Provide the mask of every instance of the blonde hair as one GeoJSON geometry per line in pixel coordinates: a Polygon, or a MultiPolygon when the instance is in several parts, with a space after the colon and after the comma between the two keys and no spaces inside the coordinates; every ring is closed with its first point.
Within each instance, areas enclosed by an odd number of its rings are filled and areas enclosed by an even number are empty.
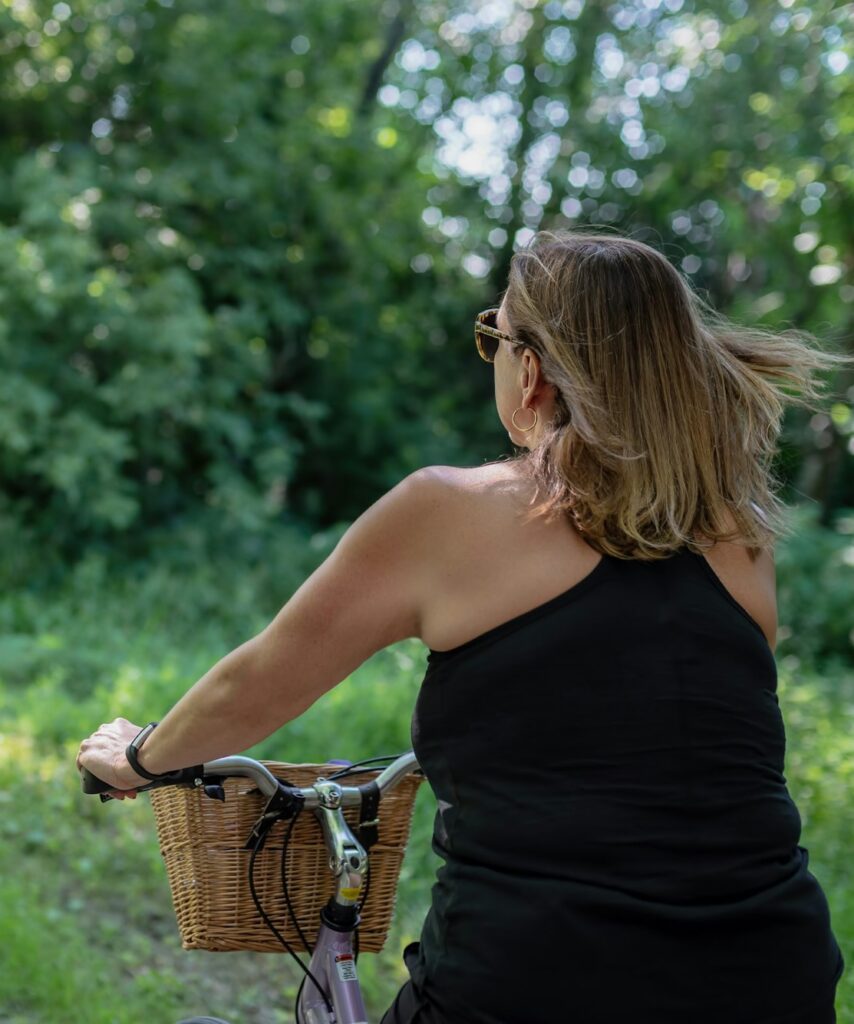
{"type": "Polygon", "coordinates": [[[814,336],[798,328],[779,331],[737,324],[712,309],[665,256],[645,243],[623,236],[567,229],[537,232],[528,247],[513,253],[503,303],[511,334],[538,354],[544,379],[555,387],[556,413],[532,451],[496,461],[516,464],[535,484],[539,501],[525,518],[570,516],[592,547],[617,557],[657,560],[686,545],[697,552],[718,541],[742,540],[752,557],[792,531],[785,504],[774,493],[780,483],[771,468],[786,402],[814,409],[826,382],[814,380],[811,372],[854,362],[854,358],[822,350],[814,336]],[[695,535],[707,538],[709,545],[697,543],[695,535]]]}

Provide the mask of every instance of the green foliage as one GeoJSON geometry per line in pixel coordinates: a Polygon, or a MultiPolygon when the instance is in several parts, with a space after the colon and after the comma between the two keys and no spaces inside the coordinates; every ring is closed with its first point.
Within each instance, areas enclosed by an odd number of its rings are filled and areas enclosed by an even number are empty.
{"type": "Polygon", "coordinates": [[[854,657],[854,519],[850,510],[840,510],[834,530],[825,529],[817,523],[819,511],[815,506],[802,505],[792,510],[793,534],[775,547],[778,618],[778,645],[775,653],[779,662],[792,669],[802,665],[852,664],[854,657]]]}
{"type": "MultiPolygon", "coordinates": [[[[77,2],[10,4],[0,7],[0,533],[24,531],[61,565],[99,544],[159,554],[157,531],[198,530],[214,545],[252,544],[292,517],[326,525],[353,518],[408,471],[429,463],[471,464],[501,454],[509,445],[492,408],[492,378],[472,348],[471,317],[504,287],[511,252],[537,227],[605,223],[660,246],[720,308],[737,316],[847,332],[854,293],[842,277],[851,192],[850,76],[844,76],[846,11],[828,0],[791,10],[771,1],[671,4],[633,13],[595,4],[533,4],[513,10],[505,26],[473,16],[461,0],[442,5],[293,4],[283,0],[77,2]],[[493,151],[474,154],[469,116],[494,116],[493,151]]],[[[783,475],[790,486],[820,463],[812,492],[824,505],[853,503],[850,394],[824,420],[793,419],[783,475]]]]}
{"type": "MultiPolygon", "coordinates": [[[[343,76],[344,39],[324,76],[330,107],[306,81],[312,63],[291,40],[300,32],[335,43],[312,9],[287,13],[231,0],[212,18],[205,3],[181,4],[181,10],[130,0],[120,10],[85,0],[35,49],[25,43],[17,10],[0,9],[0,88],[19,99],[2,126],[0,231],[0,479],[12,485],[0,515],[23,522],[68,557],[97,540],[152,541],[149,529],[216,517],[228,539],[261,534],[280,519],[301,458],[310,477],[316,466],[335,466],[337,483],[370,495],[421,463],[419,399],[393,384],[420,386],[415,361],[424,342],[398,314],[392,278],[410,283],[409,254],[419,246],[416,202],[435,178],[419,173],[397,201],[383,183],[397,178],[409,156],[377,145],[366,122],[345,142],[334,128],[342,99],[331,79],[343,76]],[[23,54],[51,86],[24,87],[19,59],[23,54]],[[385,216],[400,224],[380,237],[374,202],[382,194],[385,216]],[[98,76],[64,74],[93,60],[98,76]]],[[[333,477],[324,470],[287,502],[300,513],[323,514],[330,502],[333,477]]],[[[369,11],[339,27],[341,31],[374,32],[374,18],[369,11]]]]}
{"type": "Polygon", "coordinates": [[[199,501],[198,488],[183,476],[191,469],[209,504],[224,511],[235,526],[257,532],[279,508],[264,498],[275,480],[290,469],[296,450],[284,425],[286,396],[255,398],[265,379],[266,359],[248,343],[264,328],[244,309],[224,306],[209,315],[191,270],[179,264],[144,268],[144,279],[105,264],[96,236],[73,219],[91,180],[92,168],[76,160],[68,170],[58,170],[49,151],[20,159],[11,182],[11,200],[20,203],[18,226],[0,229],[0,353],[5,371],[0,380],[0,429],[3,478],[14,482],[18,498],[7,502],[6,513],[20,511],[64,550],[76,539],[104,537],[133,526],[169,521],[199,501]],[[36,215],[43,208],[53,208],[54,217],[36,215]]]}
{"type": "Polygon", "coordinates": [[[125,966],[120,952],[111,958],[108,945],[92,948],[92,962],[84,962],[85,950],[80,946],[81,930],[75,918],[86,910],[79,898],[64,908],[44,906],[44,891],[31,881],[8,874],[0,882],[0,903],[5,907],[0,934],[4,949],[4,962],[0,977],[0,1000],[4,1008],[4,1020],[12,1024],[29,1024],[36,1021],[60,1020],[75,1024],[136,1024],[143,1019],[158,1020],[177,1019],[181,981],[168,970],[153,970],[145,965],[125,966]]]}

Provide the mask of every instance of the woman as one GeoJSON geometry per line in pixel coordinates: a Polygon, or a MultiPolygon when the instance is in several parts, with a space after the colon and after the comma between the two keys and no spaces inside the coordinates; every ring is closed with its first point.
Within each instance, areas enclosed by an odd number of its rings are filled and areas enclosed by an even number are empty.
{"type": "MultiPolygon", "coordinates": [[[[786,400],[804,405],[819,396],[810,371],[847,361],[809,345],[810,335],[734,326],[708,308],[664,256],[641,242],[619,236],[545,231],[514,256],[501,308],[478,317],[477,349],[494,367],[497,414],[520,454],[475,468],[428,467],[410,475],[361,515],[265,630],[224,657],[171,709],[140,750],[140,765],[157,774],[247,749],[296,716],[380,648],[415,635],[431,649],[413,720],[413,745],[438,800],[432,845],[443,859],[420,940],[403,951],[410,975],[382,1024],[623,1024],[830,1024],[844,962],[831,928],[828,904],[799,841],[801,821],[783,778],[785,734],[776,694],[774,540],[789,531],[769,470],[786,400]]],[[[119,718],[82,742],[78,761],[126,797],[143,783],[123,754],[140,727],[119,718]]]]}

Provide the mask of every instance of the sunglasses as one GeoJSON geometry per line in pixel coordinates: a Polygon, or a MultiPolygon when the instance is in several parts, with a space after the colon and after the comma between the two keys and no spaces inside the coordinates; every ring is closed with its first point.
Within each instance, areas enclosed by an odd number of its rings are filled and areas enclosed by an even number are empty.
{"type": "Polygon", "coordinates": [[[477,314],[475,321],[475,341],[480,356],[489,363],[493,363],[498,350],[500,339],[504,339],[515,344],[520,344],[519,340],[508,334],[497,329],[496,322],[498,307],[493,307],[485,310],[477,314]]]}

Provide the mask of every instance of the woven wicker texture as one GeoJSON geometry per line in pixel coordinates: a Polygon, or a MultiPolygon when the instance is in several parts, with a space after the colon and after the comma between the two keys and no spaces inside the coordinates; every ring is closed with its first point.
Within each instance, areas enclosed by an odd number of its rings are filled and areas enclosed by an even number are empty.
{"type": "MultiPolygon", "coordinates": [[[[183,948],[227,951],[286,952],[260,915],[252,898],[248,874],[252,851],[243,848],[254,825],[269,801],[249,778],[220,779],[225,791],[225,803],[209,797],[201,790],[188,787],[166,787],[150,791],[161,853],[165,864],[183,948]]],[[[359,950],[377,952],[383,948],[393,912],[399,873],[409,834],[415,794],[424,776],[409,774],[380,799],[378,841],[369,851],[370,889],[359,928],[359,950]]],[[[313,944],[320,923],[319,912],[335,889],[321,826],[313,811],[304,809],[294,826],[287,849],[285,870],[291,905],[308,941],[313,944]]],[[[306,950],[290,917],[281,881],[281,860],[284,835],[290,821],[276,821],[254,863],[254,885],[260,903],[270,920],[296,951],[306,950]]],[[[299,787],[311,786],[318,778],[342,770],[340,765],[316,765],[261,761],[277,778],[299,787]]],[[[353,786],[377,777],[378,771],[360,771],[340,780],[340,785],[353,786]]],[[[345,809],[344,816],[351,828],[358,824],[359,809],[345,809]]]]}

